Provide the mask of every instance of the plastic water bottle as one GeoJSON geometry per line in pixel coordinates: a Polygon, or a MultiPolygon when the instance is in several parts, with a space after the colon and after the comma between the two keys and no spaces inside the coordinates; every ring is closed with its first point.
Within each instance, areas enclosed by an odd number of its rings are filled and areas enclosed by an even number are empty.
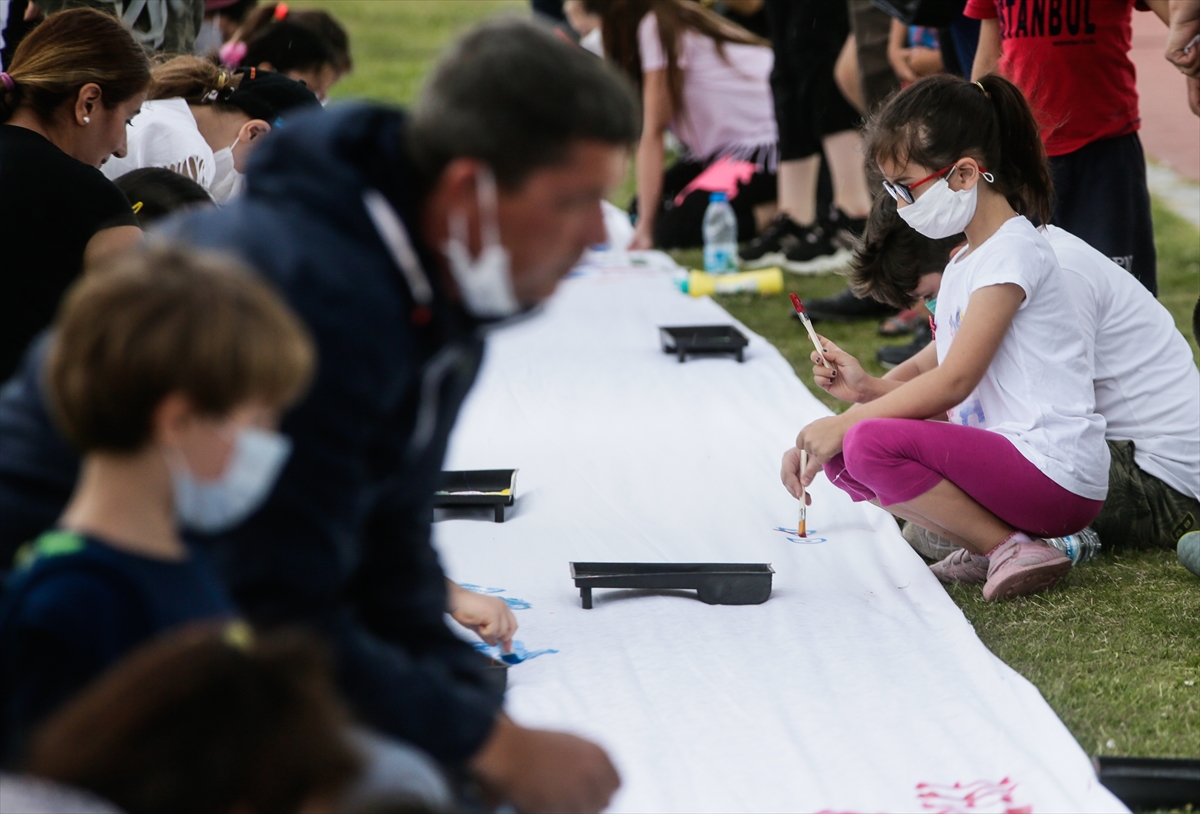
{"type": "Polygon", "coordinates": [[[1075,564],[1083,563],[1095,558],[1100,551],[1101,543],[1097,534],[1093,529],[1087,527],[1078,533],[1062,537],[1046,538],[1046,542],[1062,551],[1075,564]]]}
{"type": "Polygon", "coordinates": [[[737,220],[724,192],[712,192],[703,222],[704,254],[705,271],[714,274],[732,273],[737,271],[737,220]]]}

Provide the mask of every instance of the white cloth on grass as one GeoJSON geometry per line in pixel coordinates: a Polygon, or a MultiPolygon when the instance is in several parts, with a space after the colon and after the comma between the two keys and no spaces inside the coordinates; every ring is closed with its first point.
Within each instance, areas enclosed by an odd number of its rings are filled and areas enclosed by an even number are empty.
{"type": "Polygon", "coordinates": [[[123,158],[111,157],[100,169],[112,181],[133,170],[151,167],[167,168],[191,179],[210,192],[215,179],[215,163],[213,150],[201,134],[186,100],[176,98],[145,102],[127,130],[127,156],[123,158]]]}
{"type": "Polygon", "coordinates": [[[821,477],[814,485],[807,544],[792,543],[776,526],[795,528],[798,506],[778,481],[781,456],[804,424],[826,413],[771,344],[751,333],[745,362],[699,357],[680,364],[660,348],[657,326],[733,322],[712,300],[683,296],[661,269],[589,267],[567,280],[541,316],[492,334],[483,370],[452,437],[446,469],[518,468],[516,504],[500,524],[490,514],[438,513],[434,537],[450,577],[517,601],[518,637],[528,650],[557,649],[509,669],[508,712],[521,724],[574,731],[609,749],[623,780],[612,811],[922,811],[931,799],[953,812],[971,790],[981,793],[977,813],[1032,805],[1034,811],[1121,811],[1123,806],[1098,783],[1089,760],[1032,685],[992,655],[885,512],[856,503],[821,477]],[[773,597],[759,606],[708,606],[689,595],[596,590],[593,610],[582,610],[567,562],[767,562],[775,568],[773,597]]]}
{"type": "Polygon", "coordinates": [[[1109,451],[1104,441],[1105,421],[1096,411],[1092,359],[1070,305],[1067,285],[1051,246],[1026,218],[1019,216],[1008,219],[993,236],[972,251],[957,254],[945,268],[937,298],[935,342],[939,364],[945,360],[967,310],[970,297],[981,288],[1003,284],[1017,284],[1026,295],[983,378],[970,395],[948,413],[951,422],[995,431],[1010,440],[1021,454],[1058,485],[1079,496],[1094,500],[1104,500],[1108,488],[1109,451]]]}
{"type": "Polygon", "coordinates": [[[1070,302],[1077,307],[1082,336],[1095,339],[1085,344],[1094,355],[1096,410],[1105,418],[1107,439],[1134,441],[1134,458],[1139,468],[1182,493],[1200,499],[1200,373],[1186,339],[1176,326],[1171,314],[1135,277],[1081,239],[1058,227],[1048,226],[1044,232],[1062,268],[1070,302]]]}

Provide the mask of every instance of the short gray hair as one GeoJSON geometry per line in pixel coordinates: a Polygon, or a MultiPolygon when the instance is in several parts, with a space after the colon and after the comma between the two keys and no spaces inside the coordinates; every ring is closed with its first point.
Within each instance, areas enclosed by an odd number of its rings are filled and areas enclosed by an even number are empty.
{"type": "Polygon", "coordinates": [[[434,68],[413,108],[409,148],[420,174],[430,183],[456,158],[471,157],[489,163],[499,183],[508,190],[518,188],[533,171],[562,162],[574,141],[593,140],[620,146],[633,146],[640,134],[640,110],[632,85],[602,60],[554,33],[547,25],[526,19],[504,16],[485,21],[455,42],[434,68]]]}

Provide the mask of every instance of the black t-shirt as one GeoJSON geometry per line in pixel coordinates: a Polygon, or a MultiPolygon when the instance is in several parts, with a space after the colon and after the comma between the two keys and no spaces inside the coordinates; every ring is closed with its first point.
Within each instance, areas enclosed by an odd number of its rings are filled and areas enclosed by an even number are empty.
{"type": "Polygon", "coordinates": [[[13,125],[0,125],[0,383],[10,377],[32,338],[51,323],[64,292],[80,274],[84,252],[89,240],[101,229],[125,225],[138,226],[127,197],[97,169],[72,158],[38,133],[13,125]]]}

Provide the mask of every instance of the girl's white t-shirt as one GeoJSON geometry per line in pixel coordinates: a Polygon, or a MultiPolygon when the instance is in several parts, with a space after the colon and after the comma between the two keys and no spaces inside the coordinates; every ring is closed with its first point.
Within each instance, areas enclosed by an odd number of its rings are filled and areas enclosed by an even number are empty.
{"type": "Polygon", "coordinates": [[[186,101],[176,98],[146,102],[127,130],[127,156],[123,158],[110,158],[100,169],[111,181],[133,170],[149,167],[166,168],[192,179],[209,191],[215,179],[215,164],[213,151],[203,137],[186,101]]]}
{"type": "Polygon", "coordinates": [[[1200,500],[1200,374],[1187,341],[1176,326],[1170,313],[1135,277],[1081,239],[1058,227],[1048,226],[1044,232],[1062,268],[1070,302],[1076,307],[1079,323],[1089,351],[1094,353],[1096,409],[1106,419],[1106,438],[1117,441],[1131,440],[1135,443],[1134,459],[1139,468],[1180,492],[1200,500]]]}
{"type": "Polygon", "coordinates": [[[1087,347],[1064,277],[1051,246],[1026,218],[1018,216],[1007,221],[993,236],[965,257],[960,253],[945,269],[937,299],[935,340],[939,364],[943,362],[965,317],[971,295],[979,289],[1000,284],[1016,284],[1026,295],[984,376],[970,396],[948,412],[949,421],[998,433],[1009,439],[1021,454],[1054,482],[1080,497],[1102,501],[1107,493],[1110,460],[1105,438],[1105,421],[1095,410],[1092,355],[1087,347]]]}
{"type": "MultiPolygon", "coordinates": [[[[770,84],[774,55],[769,47],[730,43],[725,43],[723,59],[714,39],[687,28],[679,41],[678,63],[684,75],[683,91],[684,111],[677,111],[669,127],[687,148],[690,159],[705,160],[726,156],[772,165],[778,135],[770,84]],[[763,162],[765,152],[772,157],[763,162]]],[[[656,15],[652,11],[643,17],[638,26],[639,51],[643,73],[667,68],[667,57],[661,43],[656,15]]]]}

